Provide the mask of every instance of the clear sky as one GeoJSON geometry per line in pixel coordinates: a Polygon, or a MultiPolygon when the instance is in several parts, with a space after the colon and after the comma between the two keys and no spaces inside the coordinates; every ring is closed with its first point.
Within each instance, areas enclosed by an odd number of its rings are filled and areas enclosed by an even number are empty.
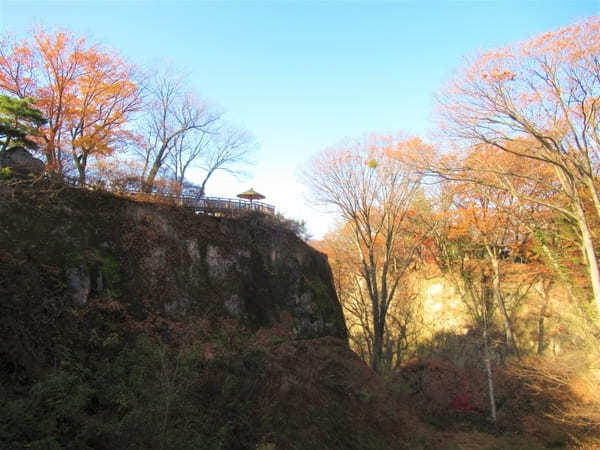
{"type": "Polygon", "coordinates": [[[207,195],[232,196],[252,186],[288,217],[306,220],[313,235],[319,238],[332,223],[332,217],[320,214],[306,203],[303,186],[297,181],[299,168],[319,151],[343,139],[373,132],[387,132],[426,136],[433,123],[434,94],[462,63],[462,58],[475,52],[516,42],[600,12],[600,0],[498,1],[234,1],[208,2],[188,0],[18,1],[0,0],[0,32],[26,33],[34,25],[66,27],[116,49],[129,61],[145,66],[166,62],[188,73],[192,87],[225,110],[228,119],[249,130],[259,142],[249,177],[241,181],[218,175],[207,187],[207,195]]]}

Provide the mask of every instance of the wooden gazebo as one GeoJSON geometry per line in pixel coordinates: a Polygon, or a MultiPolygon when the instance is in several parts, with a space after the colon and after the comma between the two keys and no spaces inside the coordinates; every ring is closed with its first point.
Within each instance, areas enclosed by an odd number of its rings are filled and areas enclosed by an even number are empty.
{"type": "Polygon", "coordinates": [[[252,188],[250,188],[250,189],[237,195],[238,199],[239,198],[245,199],[250,201],[250,209],[252,209],[253,200],[261,200],[266,198],[265,196],[257,192],[252,188]]]}

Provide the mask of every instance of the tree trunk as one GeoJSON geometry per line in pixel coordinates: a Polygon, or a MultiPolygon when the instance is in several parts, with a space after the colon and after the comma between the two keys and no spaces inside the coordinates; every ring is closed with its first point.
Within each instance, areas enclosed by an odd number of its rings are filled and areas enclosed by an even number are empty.
{"type": "Polygon", "coordinates": [[[506,308],[500,287],[500,281],[499,262],[495,254],[492,253],[491,249],[487,248],[493,271],[492,283],[494,296],[500,312],[504,325],[506,335],[507,345],[510,351],[519,357],[519,354],[514,335],[511,321],[506,308]]]}
{"type": "Polygon", "coordinates": [[[583,208],[580,202],[576,202],[575,206],[578,218],[577,224],[581,233],[582,239],[582,245],[587,263],[592,286],[593,295],[596,305],[597,312],[600,313],[600,270],[594,246],[592,235],[584,213],[583,208]]]}
{"type": "Polygon", "coordinates": [[[538,337],[537,354],[541,356],[543,353],[545,349],[545,340],[544,317],[544,311],[544,307],[540,313],[538,321],[538,337]]]}
{"type": "Polygon", "coordinates": [[[79,183],[83,188],[86,184],[86,173],[84,168],[78,166],[79,179],[79,183]]]}
{"type": "Polygon", "coordinates": [[[490,410],[491,420],[495,423],[497,417],[495,399],[493,378],[488,341],[487,326],[485,324],[483,333],[484,353],[484,360],[486,371],[488,384],[488,388],[490,404],[490,410]]]}
{"type": "MultiPolygon", "coordinates": [[[[557,176],[564,189],[572,198],[571,204],[581,235],[581,242],[588,269],[597,312],[600,313],[600,271],[596,255],[592,236],[586,216],[582,200],[573,177],[568,174],[556,169],[557,176]]],[[[591,194],[593,198],[595,190],[591,194]]]]}
{"type": "Polygon", "coordinates": [[[159,170],[163,164],[165,159],[168,155],[168,146],[173,136],[172,136],[167,139],[163,140],[160,148],[156,154],[155,158],[149,173],[142,181],[142,191],[145,193],[151,193],[152,191],[154,182],[159,170]]]}
{"type": "Polygon", "coordinates": [[[201,192],[201,196],[205,197],[205,188],[207,183],[213,172],[211,169],[206,175],[203,180],[201,184],[200,190],[201,192]]]}
{"type": "Polygon", "coordinates": [[[75,154],[75,150],[73,150],[73,159],[75,163],[78,172],[79,182],[80,186],[85,186],[86,182],[86,155],[82,153],[79,157],[75,154]]]}
{"type": "Polygon", "coordinates": [[[545,342],[545,314],[547,310],[549,303],[550,298],[549,294],[552,284],[552,280],[546,285],[541,282],[542,288],[538,291],[542,294],[544,302],[540,310],[538,321],[538,337],[537,354],[542,355],[546,347],[545,342]]]}
{"type": "Polygon", "coordinates": [[[147,193],[151,193],[153,188],[154,181],[160,167],[155,161],[148,175],[142,182],[142,192],[147,193]]]}
{"type": "Polygon", "coordinates": [[[594,180],[588,177],[586,177],[586,187],[587,187],[594,204],[597,217],[598,218],[600,219],[600,196],[596,187],[594,183],[594,180]]]}
{"type": "MultiPolygon", "coordinates": [[[[383,330],[380,324],[380,318],[376,317],[373,324],[374,330],[374,336],[372,353],[371,358],[371,367],[375,372],[379,373],[381,368],[382,352],[383,348],[383,330]]],[[[376,315],[379,316],[379,314],[376,315]]]]}
{"type": "Polygon", "coordinates": [[[51,146],[51,144],[48,144],[43,152],[46,159],[46,170],[52,179],[57,181],[60,180],[62,181],[62,168],[60,163],[56,156],[54,149],[51,146]]]}

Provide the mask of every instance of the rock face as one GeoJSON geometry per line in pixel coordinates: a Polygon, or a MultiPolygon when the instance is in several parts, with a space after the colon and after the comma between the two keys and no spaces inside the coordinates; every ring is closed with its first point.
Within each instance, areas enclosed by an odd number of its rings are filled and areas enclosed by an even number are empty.
{"type": "Polygon", "coordinates": [[[0,284],[0,295],[10,297],[45,295],[30,287],[31,283],[43,284],[43,290],[74,307],[102,301],[116,301],[134,321],[144,322],[154,317],[176,321],[196,316],[206,318],[229,317],[251,329],[271,326],[279,321],[282,315],[291,316],[294,335],[304,338],[326,336],[346,338],[346,330],[326,257],[307,245],[290,232],[278,226],[274,220],[255,215],[234,219],[198,215],[174,206],[137,202],[101,193],[67,189],[58,192],[30,191],[5,187],[0,199],[0,251],[10,255],[10,261],[27,261],[30,276],[12,279],[7,285],[0,284]]]}
{"type": "Polygon", "coordinates": [[[44,163],[40,160],[34,157],[25,149],[21,147],[14,147],[4,151],[0,151],[0,167],[10,167],[14,173],[21,176],[25,176],[31,174],[38,176],[42,174],[44,170],[44,163]]]}

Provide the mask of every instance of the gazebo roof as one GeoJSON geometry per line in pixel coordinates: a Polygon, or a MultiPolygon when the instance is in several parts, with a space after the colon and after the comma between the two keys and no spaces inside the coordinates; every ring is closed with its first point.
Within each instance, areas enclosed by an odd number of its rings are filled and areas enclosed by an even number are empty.
{"type": "Polygon", "coordinates": [[[237,195],[237,197],[246,199],[255,200],[259,199],[258,200],[266,198],[265,196],[257,192],[252,188],[250,188],[250,189],[237,195]]]}

